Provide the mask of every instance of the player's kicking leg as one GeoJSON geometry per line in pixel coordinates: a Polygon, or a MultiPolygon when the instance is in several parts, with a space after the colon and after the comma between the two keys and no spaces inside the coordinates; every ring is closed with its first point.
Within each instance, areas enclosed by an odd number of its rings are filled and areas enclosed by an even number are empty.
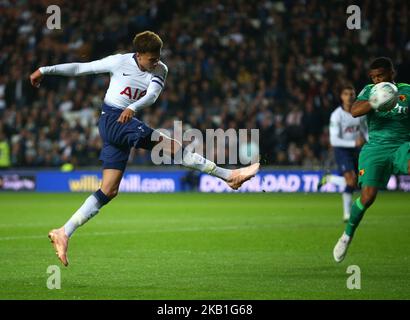
{"type": "Polygon", "coordinates": [[[69,239],[76,229],[85,223],[98,213],[101,208],[117,195],[121,179],[124,171],[115,169],[103,169],[103,176],[101,188],[93,194],[88,197],[83,204],[66,223],[65,225],[60,228],[51,230],[48,235],[49,238],[54,247],[56,254],[62,263],[67,267],[68,263],[67,252],[69,239]]]}
{"type": "Polygon", "coordinates": [[[175,156],[176,153],[183,150],[182,163],[183,166],[215,176],[225,181],[232,189],[236,190],[240,188],[243,183],[255,176],[259,169],[260,165],[259,163],[255,163],[243,168],[231,170],[219,167],[213,162],[203,157],[197,153],[193,153],[186,149],[183,149],[181,143],[164,135],[162,135],[159,142],[162,145],[164,153],[170,156],[175,156]]]}
{"type": "Polygon", "coordinates": [[[362,190],[361,195],[353,204],[351,208],[351,213],[350,217],[343,234],[339,240],[334,248],[333,253],[334,258],[336,262],[341,262],[345,257],[349,246],[353,238],[353,236],[359,224],[362,219],[365,212],[371,205],[375,201],[377,194],[378,188],[370,186],[364,186],[362,190]]]}

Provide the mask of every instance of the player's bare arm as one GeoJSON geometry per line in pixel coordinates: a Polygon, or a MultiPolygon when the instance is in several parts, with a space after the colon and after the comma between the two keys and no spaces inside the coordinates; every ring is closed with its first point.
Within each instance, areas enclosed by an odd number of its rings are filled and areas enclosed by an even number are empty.
{"type": "Polygon", "coordinates": [[[371,105],[370,105],[369,101],[360,100],[356,100],[358,101],[355,101],[351,109],[351,113],[354,118],[359,117],[368,114],[372,109],[371,105]]]}

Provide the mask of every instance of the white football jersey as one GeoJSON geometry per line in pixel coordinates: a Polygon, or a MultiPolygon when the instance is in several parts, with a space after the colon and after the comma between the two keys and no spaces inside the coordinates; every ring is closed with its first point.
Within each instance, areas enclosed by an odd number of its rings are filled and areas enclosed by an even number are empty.
{"type": "Polygon", "coordinates": [[[109,105],[117,108],[124,109],[130,106],[134,111],[140,107],[137,103],[138,100],[146,95],[147,91],[151,93],[155,99],[158,97],[161,91],[164,86],[168,71],[167,67],[164,63],[159,62],[156,68],[151,72],[141,70],[134,58],[134,53],[129,53],[125,54],[120,54],[112,55],[102,59],[86,63],[70,63],[44,67],[39,68],[42,74],[50,74],[72,76],[103,73],[110,73],[110,83],[105,96],[104,102],[109,105]],[[136,106],[136,108],[131,107],[136,106]]]}
{"type": "Polygon", "coordinates": [[[333,147],[339,147],[354,148],[356,140],[361,134],[367,141],[368,137],[366,120],[366,116],[363,116],[355,118],[348,112],[344,110],[340,105],[339,107],[334,110],[331,115],[329,129],[330,138],[330,142],[333,147]]]}

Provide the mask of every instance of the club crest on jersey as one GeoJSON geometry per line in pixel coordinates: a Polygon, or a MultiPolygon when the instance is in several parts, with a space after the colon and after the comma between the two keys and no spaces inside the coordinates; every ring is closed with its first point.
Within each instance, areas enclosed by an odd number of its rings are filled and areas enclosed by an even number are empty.
{"type": "Polygon", "coordinates": [[[359,174],[359,176],[363,176],[365,172],[365,170],[364,169],[360,169],[359,174]]]}
{"type": "Polygon", "coordinates": [[[402,94],[403,95],[399,95],[399,100],[402,101],[406,101],[406,95],[402,94]]]}
{"type": "Polygon", "coordinates": [[[123,91],[120,92],[121,95],[125,95],[128,96],[129,99],[137,100],[146,95],[146,90],[140,90],[137,88],[126,87],[123,91]],[[134,92],[132,91],[135,90],[134,92]]]}

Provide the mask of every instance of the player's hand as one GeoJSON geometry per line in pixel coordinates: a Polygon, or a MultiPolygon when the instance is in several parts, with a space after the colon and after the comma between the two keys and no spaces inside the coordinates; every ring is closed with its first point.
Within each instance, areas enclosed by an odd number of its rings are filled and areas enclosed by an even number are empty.
{"type": "Polygon", "coordinates": [[[131,120],[134,115],[134,111],[128,108],[126,108],[121,114],[117,121],[121,123],[125,123],[131,120]]]}
{"type": "Polygon", "coordinates": [[[360,138],[359,136],[356,140],[356,144],[355,142],[356,147],[360,147],[364,145],[366,141],[365,140],[361,135],[360,138]]]}
{"type": "Polygon", "coordinates": [[[43,77],[43,76],[39,70],[38,68],[37,70],[30,75],[30,81],[33,86],[37,88],[40,87],[40,82],[42,81],[43,77]]]}

